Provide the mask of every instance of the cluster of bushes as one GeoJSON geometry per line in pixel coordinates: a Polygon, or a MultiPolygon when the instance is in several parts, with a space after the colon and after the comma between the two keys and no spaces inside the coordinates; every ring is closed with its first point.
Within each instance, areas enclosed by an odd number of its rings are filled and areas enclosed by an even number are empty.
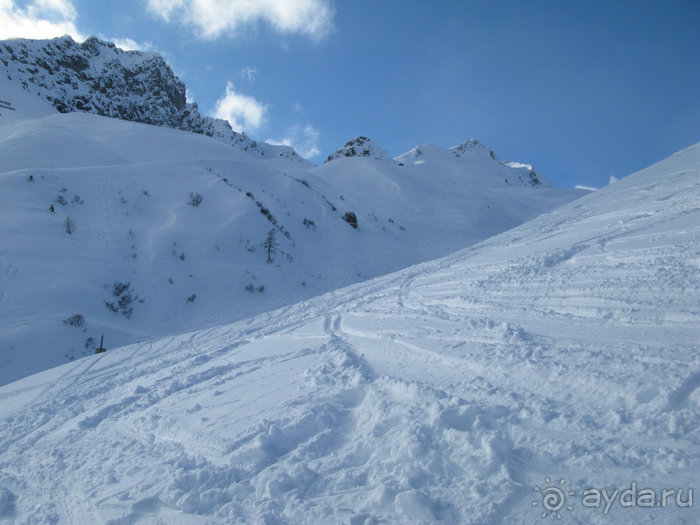
{"type": "Polygon", "coordinates": [[[75,327],[83,327],[85,323],[85,319],[83,315],[79,314],[74,314],[76,315],[71,316],[64,320],[63,321],[64,324],[75,327]]]}
{"type": "Polygon", "coordinates": [[[344,214],[343,218],[349,225],[355,229],[359,228],[358,227],[358,222],[357,217],[355,213],[351,211],[349,211],[344,214]]]}
{"type": "MultiPolygon", "coordinates": [[[[138,295],[134,294],[130,282],[123,283],[118,281],[113,284],[112,294],[116,299],[113,301],[104,301],[105,304],[112,312],[122,314],[125,318],[130,318],[133,312],[133,303],[140,299],[138,295]]],[[[142,298],[139,302],[143,302],[142,298]]]]}
{"type": "Polygon", "coordinates": [[[191,193],[189,195],[190,199],[188,202],[188,204],[194,207],[198,207],[202,202],[203,201],[203,197],[198,193],[189,192],[191,193]]]}

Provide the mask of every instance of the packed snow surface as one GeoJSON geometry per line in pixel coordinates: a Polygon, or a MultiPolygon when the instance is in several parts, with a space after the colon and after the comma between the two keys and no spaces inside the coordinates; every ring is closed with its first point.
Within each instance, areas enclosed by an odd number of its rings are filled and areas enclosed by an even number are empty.
{"type": "Polygon", "coordinates": [[[694,146],[619,182],[455,254],[236,323],[134,345],[77,360],[0,388],[0,520],[22,523],[495,523],[545,523],[560,517],[568,523],[698,523],[700,514],[688,490],[700,488],[700,379],[698,279],[700,220],[700,146],[694,146]]]}

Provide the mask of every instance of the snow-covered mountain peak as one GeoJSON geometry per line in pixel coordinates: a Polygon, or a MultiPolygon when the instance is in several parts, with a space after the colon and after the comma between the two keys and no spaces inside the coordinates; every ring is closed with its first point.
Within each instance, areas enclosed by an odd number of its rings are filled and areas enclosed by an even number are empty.
{"type": "Polygon", "coordinates": [[[395,158],[399,165],[412,165],[424,170],[428,170],[431,174],[438,170],[442,176],[450,175],[461,180],[473,179],[476,184],[491,186],[545,188],[553,187],[550,181],[538,174],[531,165],[517,162],[502,162],[491,149],[475,139],[471,139],[463,143],[448,149],[432,144],[425,144],[414,147],[409,151],[395,158]]]}
{"type": "MultiPolygon", "coordinates": [[[[187,102],[185,85],[172,71],[163,58],[157,52],[125,51],[112,44],[90,36],[84,43],[77,43],[69,35],[51,40],[12,39],[0,42],[0,79],[22,87],[33,98],[23,97],[26,105],[37,105],[37,97],[61,113],[81,111],[124,120],[172,128],[209,136],[243,150],[258,158],[281,158],[305,162],[292,148],[254,141],[244,133],[235,132],[227,121],[201,115],[196,104],[187,102]]],[[[23,107],[21,101],[11,100],[19,111],[33,111],[23,107]]]]}
{"type": "Polygon", "coordinates": [[[500,164],[494,152],[476,139],[471,139],[458,145],[448,148],[441,147],[434,144],[424,144],[416,146],[409,151],[399,156],[395,160],[402,163],[407,163],[422,164],[426,162],[445,162],[456,159],[469,162],[486,160],[494,162],[494,164],[500,164]]]}
{"type": "Polygon", "coordinates": [[[393,164],[394,162],[385,150],[380,147],[372,140],[364,136],[360,136],[349,141],[342,147],[329,156],[325,162],[329,162],[336,159],[341,158],[359,157],[370,158],[393,164]]]}
{"type": "Polygon", "coordinates": [[[437,155],[444,155],[444,148],[442,148],[433,144],[422,144],[414,147],[409,151],[395,158],[395,160],[401,164],[410,163],[420,164],[424,162],[425,158],[431,158],[437,155]]]}
{"type": "Polygon", "coordinates": [[[467,155],[474,156],[482,156],[487,157],[493,160],[497,160],[497,158],[493,151],[477,140],[473,138],[463,143],[449,148],[449,150],[455,157],[460,158],[467,155]]]}

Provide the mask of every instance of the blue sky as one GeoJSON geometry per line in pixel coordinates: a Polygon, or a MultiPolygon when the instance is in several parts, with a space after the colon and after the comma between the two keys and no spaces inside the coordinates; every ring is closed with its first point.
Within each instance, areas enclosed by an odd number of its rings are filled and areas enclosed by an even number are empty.
{"type": "Polygon", "coordinates": [[[700,1],[570,1],[286,0],[29,0],[0,0],[0,38],[18,37],[47,38],[68,33],[78,40],[94,34],[125,46],[161,52],[205,114],[223,116],[255,139],[288,143],[316,164],[355,135],[368,135],[394,157],[423,142],[449,147],[475,137],[490,147],[502,159],[529,163],[561,188],[580,184],[599,187],[651,164],[700,140],[700,1]]]}

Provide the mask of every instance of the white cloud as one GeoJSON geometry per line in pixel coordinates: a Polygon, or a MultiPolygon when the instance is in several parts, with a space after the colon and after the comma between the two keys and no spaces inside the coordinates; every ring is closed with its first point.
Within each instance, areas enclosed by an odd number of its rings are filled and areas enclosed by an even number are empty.
{"type": "Polygon", "coordinates": [[[598,189],[598,188],[590,186],[584,185],[576,185],[575,184],[574,189],[580,189],[592,191],[597,191],[598,189]]]}
{"type": "Polygon", "coordinates": [[[295,149],[303,158],[310,159],[319,155],[320,153],[318,146],[320,136],[317,130],[311,124],[292,126],[285,131],[284,138],[280,140],[271,139],[267,141],[272,144],[289,146],[295,149]]]}
{"type": "Polygon", "coordinates": [[[0,39],[19,38],[48,39],[65,35],[69,35],[75,40],[81,42],[87,38],[76,27],[77,12],[70,0],[35,0],[22,8],[17,6],[14,0],[0,0],[0,39]]]}
{"type": "Polygon", "coordinates": [[[609,185],[619,181],[620,179],[612,175],[611,175],[609,179],[609,185]]]}
{"type": "Polygon", "coordinates": [[[199,37],[206,39],[213,39],[223,36],[234,36],[244,27],[253,26],[260,21],[268,22],[279,33],[297,33],[316,39],[326,36],[332,28],[334,13],[328,0],[147,0],[147,7],[154,14],[167,22],[176,22],[192,28],[199,37]]]}
{"type": "Polygon", "coordinates": [[[232,82],[227,82],[225,95],[217,101],[212,116],[227,120],[234,130],[250,132],[258,130],[265,121],[267,117],[267,107],[252,97],[236,93],[232,82]]]}

